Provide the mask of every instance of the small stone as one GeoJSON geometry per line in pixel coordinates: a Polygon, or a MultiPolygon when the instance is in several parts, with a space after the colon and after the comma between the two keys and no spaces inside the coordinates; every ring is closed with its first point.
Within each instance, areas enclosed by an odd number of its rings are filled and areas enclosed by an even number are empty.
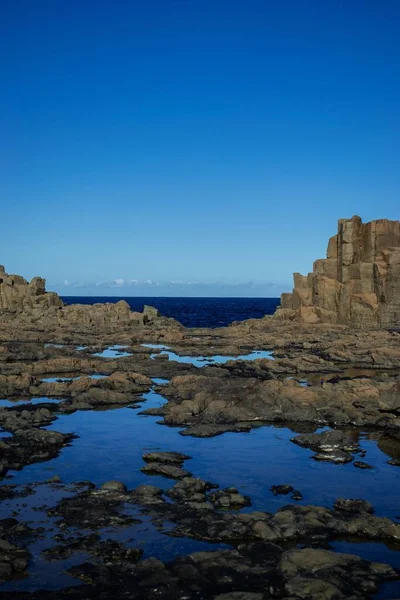
{"type": "Polygon", "coordinates": [[[152,463],[147,464],[141,468],[141,472],[151,475],[159,475],[170,478],[175,479],[182,479],[186,477],[190,477],[191,473],[185,470],[180,467],[175,465],[154,462],[150,462],[152,463]]]}
{"type": "Polygon", "coordinates": [[[47,480],[47,483],[61,483],[61,478],[59,476],[55,475],[47,480]]]}
{"type": "Polygon", "coordinates": [[[186,460],[192,459],[188,455],[177,452],[152,452],[143,454],[143,460],[146,462],[152,462],[174,464],[180,465],[186,460]]]}
{"type": "Polygon", "coordinates": [[[324,461],[342,464],[348,463],[352,461],[353,459],[352,455],[346,452],[339,450],[329,452],[322,452],[315,454],[312,458],[317,461],[324,461]]]}
{"type": "Polygon", "coordinates": [[[294,491],[294,490],[293,486],[285,484],[281,484],[283,485],[274,485],[270,488],[272,492],[275,496],[278,495],[286,495],[294,491]]]}
{"type": "Polygon", "coordinates": [[[303,496],[299,490],[294,490],[292,494],[291,493],[291,498],[296,501],[299,501],[303,499],[303,496]]]}
{"type": "Polygon", "coordinates": [[[103,484],[100,488],[100,489],[104,491],[117,492],[123,493],[127,491],[126,487],[123,483],[118,481],[113,480],[103,484]]]}
{"type": "Polygon", "coordinates": [[[362,461],[356,461],[353,463],[354,467],[365,470],[372,469],[373,467],[367,463],[366,463],[362,461]]]}

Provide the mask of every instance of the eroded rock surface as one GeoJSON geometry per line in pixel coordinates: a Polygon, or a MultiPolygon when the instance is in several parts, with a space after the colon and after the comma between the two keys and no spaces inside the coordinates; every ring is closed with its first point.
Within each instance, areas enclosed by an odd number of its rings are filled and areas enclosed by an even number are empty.
{"type": "Polygon", "coordinates": [[[360,328],[400,326],[400,221],[378,220],[363,224],[360,217],[356,216],[350,219],[340,219],[338,225],[338,233],[329,240],[326,259],[315,260],[312,273],[305,276],[298,273],[294,273],[294,291],[290,294],[283,294],[277,316],[282,318],[297,319],[310,323],[321,322],[345,324],[360,328]]]}
{"type": "Polygon", "coordinates": [[[324,383],[318,386],[304,387],[293,379],[277,380],[261,380],[250,377],[235,377],[229,378],[198,375],[177,376],[162,390],[169,402],[158,410],[158,414],[163,415],[165,424],[187,426],[185,434],[202,437],[216,435],[225,431],[242,431],[261,421],[276,422],[284,421],[303,422],[312,422],[323,425],[360,426],[376,425],[395,431],[399,429],[400,384],[397,379],[372,380],[363,378],[350,380],[341,380],[335,383],[324,383]]]}
{"type": "Polygon", "coordinates": [[[64,329],[91,332],[134,329],[141,326],[152,325],[176,328],[182,328],[174,319],[163,318],[155,307],[145,306],[142,313],[131,310],[127,302],[123,300],[115,303],[98,303],[93,305],[79,304],[65,305],[59,296],[53,292],[46,292],[44,279],[40,277],[35,277],[29,282],[19,275],[10,275],[5,272],[5,267],[0,265],[0,322],[17,322],[20,328],[29,326],[37,328],[45,327],[49,329],[64,329]]]}

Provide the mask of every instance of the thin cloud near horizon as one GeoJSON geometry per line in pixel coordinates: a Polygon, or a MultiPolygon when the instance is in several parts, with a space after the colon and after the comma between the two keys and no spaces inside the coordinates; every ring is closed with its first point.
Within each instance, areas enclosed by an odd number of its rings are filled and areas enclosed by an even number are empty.
{"type": "Polygon", "coordinates": [[[110,281],[90,282],[71,282],[67,280],[57,283],[49,282],[47,288],[65,296],[141,296],[167,296],[188,295],[194,297],[212,295],[229,297],[239,293],[239,296],[269,297],[278,297],[282,292],[289,291],[293,287],[289,284],[280,284],[273,282],[267,282],[263,283],[250,281],[237,283],[219,281],[213,282],[185,281],[181,280],[159,281],[149,279],[145,280],[116,278],[110,281]]]}

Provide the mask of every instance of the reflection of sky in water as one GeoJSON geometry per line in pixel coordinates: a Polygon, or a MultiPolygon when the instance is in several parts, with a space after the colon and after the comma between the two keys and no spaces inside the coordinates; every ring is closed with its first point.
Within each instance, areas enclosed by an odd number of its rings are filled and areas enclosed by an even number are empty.
{"type": "Polygon", "coordinates": [[[213,356],[181,356],[171,351],[164,350],[160,353],[151,355],[151,358],[155,358],[160,355],[167,355],[169,360],[187,364],[192,364],[193,366],[200,367],[217,364],[223,364],[232,360],[245,360],[268,359],[274,359],[272,352],[268,351],[254,351],[246,355],[232,356],[215,355],[213,356]]]}
{"type": "Polygon", "coordinates": [[[286,378],[288,380],[293,380],[297,381],[298,384],[302,387],[309,387],[310,384],[309,383],[306,379],[298,379],[295,377],[291,376],[286,378]]]}
{"type": "MultiPolygon", "coordinates": [[[[269,488],[276,484],[289,484],[302,492],[304,499],[299,504],[315,504],[331,507],[336,498],[341,496],[366,499],[374,505],[377,514],[396,518],[398,511],[397,500],[400,494],[400,481],[395,479],[396,468],[385,464],[388,458],[377,446],[376,442],[361,434],[359,443],[367,452],[365,459],[375,468],[371,471],[356,470],[352,464],[338,465],[317,462],[310,459],[313,453],[290,442],[296,434],[286,427],[263,426],[246,433],[228,433],[213,438],[203,439],[179,436],[180,429],[155,424],[159,418],[140,415],[140,410],[125,407],[111,410],[79,411],[69,415],[61,415],[48,429],[64,432],[73,432],[79,436],[53,460],[28,466],[19,472],[9,472],[14,476],[10,482],[20,484],[43,480],[58,474],[64,483],[89,480],[98,485],[113,479],[121,481],[130,489],[146,482],[167,489],[175,482],[162,477],[145,475],[139,471],[143,464],[142,453],[150,451],[179,451],[194,457],[185,463],[185,468],[198,477],[217,483],[222,487],[233,486],[252,498],[253,505],[244,511],[263,510],[274,512],[284,505],[297,503],[288,496],[273,496],[269,488]]],[[[143,523],[120,529],[107,528],[101,532],[104,536],[123,541],[131,540],[128,545],[144,548],[144,557],[153,556],[165,561],[192,552],[222,547],[223,545],[171,537],[156,530],[151,521],[136,508],[128,507],[143,523]]],[[[0,589],[37,589],[44,586],[51,589],[76,583],[62,572],[68,566],[81,563],[86,559],[84,554],[77,554],[64,561],[49,563],[41,559],[39,550],[54,545],[54,541],[48,539],[42,542],[35,541],[31,549],[35,557],[30,572],[34,576],[24,581],[8,583],[0,589]]],[[[355,543],[336,541],[332,546],[339,551],[353,553],[369,560],[382,561],[399,566],[398,554],[379,543],[355,543]]],[[[159,407],[166,401],[162,396],[154,392],[143,395],[143,408],[159,407]]],[[[377,598],[393,598],[393,589],[388,585],[377,598]]],[[[153,378],[154,385],[167,384],[167,379],[153,378]]],[[[3,510],[9,511],[11,507],[3,505],[3,510]]],[[[28,497],[24,502],[34,502],[28,497]]]]}
{"type": "Polygon", "coordinates": [[[45,403],[58,403],[62,400],[59,398],[57,399],[45,397],[39,397],[35,398],[29,398],[31,399],[23,398],[9,400],[5,399],[0,399],[0,407],[10,407],[27,405],[35,405],[45,403]]]}
{"type": "Polygon", "coordinates": [[[59,376],[61,377],[50,377],[41,379],[41,382],[49,383],[58,382],[62,382],[75,380],[80,378],[79,376],[77,377],[65,377],[59,376]]]}
{"type": "Polygon", "coordinates": [[[108,376],[106,375],[97,374],[94,374],[90,375],[84,375],[68,377],[58,376],[45,378],[41,379],[41,382],[51,383],[56,382],[62,382],[75,380],[79,379],[83,377],[88,377],[94,379],[100,379],[105,378],[108,376]]]}
{"type": "Polygon", "coordinates": [[[51,343],[47,343],[43,345],[46,348],[50,347],[57,348],[62,348],[66,346],[63,344],[51,343]]]}
{"type": "MultiPolygon", "coordinates": [[[[39,589],[57,589],[62,587],[82,585],[82,581],[74,578],[64,571],[72,566],[81,564],[87,560],[91,561],[92,557],[83,550],[75,553],[63,560],[46,561],[42,553],[46,549],[53,547],[58,543],[50,537],[58,530],[55,524],[58,518],[51,518],[39,507],[46,506],[53,507],[63,497],[68,497],[74,495],[74,490],[69,491],[64,488],[59,490],[47,485],[40,485],[34,488],[35,494],[22,499],[24,506],[23,510],[24,518],[32,522],[40,521],[40,525],[46,529],[47,535],[34,540],[28,547],[32,555],[29,567],[29,577],[21,580],[12,580],[0,585],[0,590],[4,592],[9,590],[32,591],[39,589]]],[[[228,548],[225,544],[194,540],[186,538],[174,538],[161,531],[157,530],[151,521],[150,517],[141,513],[140,509],[131,505],[125,505],[124,512],[141,521],[125,528],[104,528],[97,531],[102,539],[112,539],[123,543],[128,547],[141,548],[144,552],[141,558],[146,558],[157,555],[162,561],[169,561],[181,555],[185,555],[191,552],[213,550],[220,548],[228,548]]],[[[0,506],[0,518],[7,517],[12,511],[20,508],[21,498],[4,501],[0,506]]],[[[67,531],[86,535],[91,534],[90,530],[81,530],[72,528],[67,531]]],[[[165,532],[172,528],[166,523],[164,527],[165,532]]]]}
{"type": "Polygon", "coordinates": [[[133,353],[125,352],[122,350],[126,348],[126,346],[118,345],[113,345],[98,353],[94,353],[93,356],[96,356],[106,358],[116,358],[120,357],[131,356],[132,354],[133,353]]]}
{"type": "Polygon", "coordinates": [[[159,344],[149,344],[145,343],[140,345],[143,347],[144,347],[152,349],[162,349],[166,350],[170,348],[169,347],[165,345],[159,344]]]}
{"type": "MultiPolygon", "coordinates": [[[[274,510],[285,504],[295,502],[286,496],[273,496],[269,489],[274,484],[289,484],[300,490],[304,496],[303,505],[312,503],[331,506],[337,497],[364,498],[374,505],[378,513],[395,518],[399,513],[397,498],[400,494],[400,480],[396,478],[396,468],[387,464],[388,456],[380,451],[375,441],[361,435],[361,447],[368,451],[364,460],[375,468],[367,471],[354,468],[353,464],[338,465],[310,460],[312,452],[289,442],[295,433],[285,427],[264,426],[247,433],[226,433],[220,436],[202,439],[180,436],[179,429],[155,424],[159,418],[139,415],[138,410],[126,407],[107,411],[81,411],[68,415],[61,415],[48,429],[76,433],[80,438],[73,440],[72,445],[63,449],[59,457],[46,463],[30,465],[15,475],[15,482],[39,481],[54,474],[60,475],[65,482],[88,479],[99,485],[110,479],[122,480],[129,488],[149,481],[149,477],[141,473],[142,453],[153,450],[173,450],[189,454],[194,458],[186,463],[186,467],[197,476],[219,483],[222,487],[233,485],[253,499],[253,509],[274,510]]],[[[165,400],[161,395],[151,392],[144,395],[143,409],[161,406],[165,400]]],[[[161,477],[150,477],[155,485],[165,487],[172,485],[170,481],[161,477]]]]}

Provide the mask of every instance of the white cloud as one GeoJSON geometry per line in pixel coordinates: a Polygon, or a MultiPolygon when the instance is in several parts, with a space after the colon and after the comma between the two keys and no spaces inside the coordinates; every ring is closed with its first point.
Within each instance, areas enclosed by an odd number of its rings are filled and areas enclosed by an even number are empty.
{"type": "Polygon", "coordinates": [[[118,278],[114,280],[113,284],[117,286],[123,286],[125,282],[126,281],[122,278],[118,278]]]}

